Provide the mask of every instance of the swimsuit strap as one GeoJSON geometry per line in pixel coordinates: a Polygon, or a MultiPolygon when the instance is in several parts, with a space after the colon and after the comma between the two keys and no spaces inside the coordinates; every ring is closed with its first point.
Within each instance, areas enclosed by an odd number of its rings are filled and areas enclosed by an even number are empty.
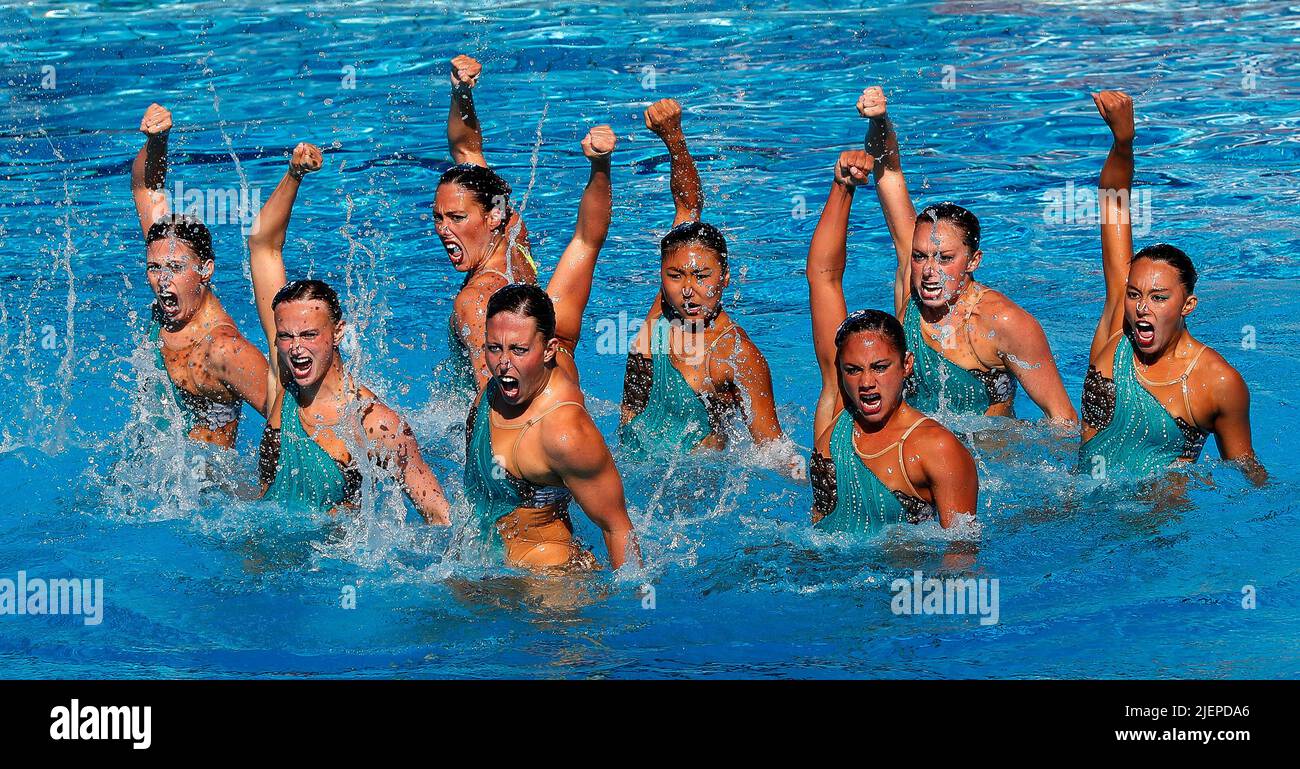
{"type": "Polygon", "coordinates": [[[911,496],[919,498],[919,494],[910,479],[907,473],[904,461],[904,445],[907,439],[916,428],[926,421],[932,421],[930,417],[926,416],[922,416],[907,429],[897,443],[898,449],[898,459],[902,479],[907,485],[910,491],[911,496]]]}
{"type": "Polygon", "coordinates": [[[1181,388],[1187,416],[1190,423],[1194,427],[1200,429],[1196,423],[1190,399],[1190,390],[1188,383],[1191,372],[1202,354],[1208,346],[1204,344],[1195,354],[1180,378],[1181,382],[1181,388]]]}
{"type": "Polygon", "coordinates": [[[706,354],[711,354],[717,344],[728,332],[737,327],[733,321],[715,337],[714,341],[706,348],[706,354]]]}
{"type": "MultiPolygon", "coordinates": [[[[564,401],[553,404],[541,413],[528,419],[522,424],[511,425],[501,424],[491,419],[491,413],[489,409],[489,420],[491,425],[503,429],[516,429],[520,430],[512,446],[511,452],[512,456],[517,455],[517,447],[529,428],[557,409],[569,405],[579,406],[585,410],[583,404],[573,401],[564,401]]],[[[522,475],[517,475],[522,481],[522,475]]]]}

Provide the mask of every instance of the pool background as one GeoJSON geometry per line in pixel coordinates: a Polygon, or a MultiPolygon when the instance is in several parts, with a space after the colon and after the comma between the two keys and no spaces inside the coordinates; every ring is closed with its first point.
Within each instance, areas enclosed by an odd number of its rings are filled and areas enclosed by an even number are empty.
{"type": "MultiPolygon", "coordinates": [[[[0,677],[486,676],[537,677],[1295,677],[1297,670],[1297,527],[1293,384],[1300,375],[1294,314],[1300,90],[1294,41],[1300,18],[1287,3],[1206,4],[1177,12],[1164,3],[792,4],[748,11],[725,4],[557,5],[543,12],[515,3],[149,4],[120,2],[4,7],[0,228],[0,576],[104,578],[104,623],[86,628],[78,617],[0,616],[0,677]],[[737,456],[622,469],[646,556],[645,573],[544,583],[444,557],[452,534],[404,522],[391,494],[367,501],[365,515],[330,532],[230,496],[198,479],[204,451],[151,432],[132,396],[143,360],[137,323],[150,298],[127,177],[141,113],[154,100],[175,114],[168,188],[272,190],[296,141],[324,146],[327,166],[303,185],[285,251],[290,273],[325,278],[338,287],[358,340],[345,346],[358,376],[411,418],[429,459],[450,491],[459,489],[459,410],[434,388],[430,372],[445,356],[445,323],[458,282],[433,234],[428,205],[446,156],[447,59],[464,51],[485,61],[478,100],[488,160],[515,186],[546,276],[568,237],[586,170],[577,142],[590,124],[611,122],[617,133],[614,216],[577,357],[594,416],[613,441],[625,357],[597,353],[598,325],[640,320],[654,291],[657,239],[671,223],[666,154],[639,117],[650,100],[677,97],[706,188],[706,220],[724,227],[732,249],[731,311],[769,357],[784,429],[806,449],[816,388],[802,267],[837,152],[859,145],[864,128],[852,105],[864,85],[886,86],[917,204],[951,198],[978,213],[985,229],[982,281],[1008,294],[1043,322],[1076,405],[1101,293],[1096,225],[1046,222],[1045,194],[1093,185],[1110,141],[1086,93],[1120,87],[1134,96],[1138,116],[1137,185],[1151,194],[1152,229],[1136,245],[1165,240],[1186,248],[1202,273],[1193,331],[1237,366],[1251,386],[1256,449],[1274,481],[1257,491],[1217,460],[1212,440],[1184,501],[1157,507],[1108,494],[1066,472],[1075,444],[1039,426],[975,418],[956,428],[1015,434],[1011,450],[982,441],[979,554],[969,574],[1000,579],[1000,624],[986,628],[971,616],[893,616],[889,581],[938,568],[949,540],[933,525],[859,542],[809,530],[810,490],[737,456]],[[1257,609],[1242,609],[1243,586],[1254,586],[1257,609]],[[339,608],[345,587],[356,588],[356,609],[339,608]]],[[[846,287],[851,307],[889,307],[893,254],[872,193],[854,211],[846,287]]],[[[246,335],[260,346],[238,223],[215,226],[216,290],[246,335]]],[[[236,475],[249,482],[262,419],[245,409],[236,475]]],[[[575,514],[579,533],[605,557],[594,525],[575,514]]],[[[1039,413],[1020,392],[1021,417],[1039,413]]]]}

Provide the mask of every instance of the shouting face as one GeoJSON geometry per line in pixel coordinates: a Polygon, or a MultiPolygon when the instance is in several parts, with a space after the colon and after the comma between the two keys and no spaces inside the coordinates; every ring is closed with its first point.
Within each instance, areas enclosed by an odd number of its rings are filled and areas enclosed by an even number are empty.
{"type": "Polygon", "coordinates": [[[887,336],[877,331],[862,331],[849,335],[839,347],[837,365],[841,392],[846,406],[870,424],[884,424],[903,401],[904,381],[912,370],[913,360],[911,354],[902,355],[887,336]]]}
{"type": "Polygon", "coordinates": [[[164,238],[148,244],[146,255],[146,265],[149,284],[154,293],[163,324],[170,329],[182,328],[193,317],[200,307],[213,271],[213,260],[199,260],[192,248],[184,241],[173,238],[164,238]]]}
{"type": "Polygon", "coordinates": [[[504,227],[505,208],[504,203],[486,210],[471,190],[455,182],[449,182],[438,186],[433,209],[435,230],[447,253],[450,263],[458,272],[470,272],[487,259],[494,242],[500,235],[504,227]]]}
{"type": "Polygon", "coordinates": [[[1135,343],[1140,351],[1147,353],[1158,353],[1178,339],[1184,327],[1184,319],[1196,307],[1196,296],[1188,294],[1181,282],[1178,270],[1166,262],[1143,258],[1131,263],[1125,295],[1125,322],[1132,331],[1135,343]]]}
{"type": "Polygon", "coordinates": [[[545,387],[550,375],[550,365],[556,355],[559,342],[554,338],[547,340],[532,317],[503,310],[487,320],[484,350],[489,372],[496,382],[501,399],[513,406],[528,403],[545,387]]]}
{"type": "Polygon", "coordinates": [[[983,254],[978,251],[973,253],[964,241],[964,233],[961,227],[948,220],[934,221],[926,218],[916,224],[912,242],[911,265],[911,293],[925,307],[939,308],[952,303],[970,280],[983,254]]]}
{"type": "Polygon", "coordinates": [[[276,346],[283,369],[289,372],[298,387],[310,387],[319,383],[332,366],[337,353],[336,346],[342,334],[343,321],[333,322],[328,304],[320,300],[309,299],[282,302],[274,310],[276,326],[276,346]]]}

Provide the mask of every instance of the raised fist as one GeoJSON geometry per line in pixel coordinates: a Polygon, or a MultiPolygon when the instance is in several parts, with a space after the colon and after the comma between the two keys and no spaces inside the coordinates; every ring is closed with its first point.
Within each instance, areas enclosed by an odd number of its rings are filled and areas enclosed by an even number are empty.
{"type": "Polygon", "coordinates": [[[323,157],[320,148],[314,145],[304,142],[298,144],[294,149],[290,162],[290,174],[299,179],[306,174],[319,170],[323,164],[323,157]]]}
{"type": "Polygon", "coordinates": [[[866,184],[870,179],[874,161],[871,155],[863,150],[844,151],[837,160],[834,171],[835,181],[848,187],[855,187],[866,184]]]}
{"type": "Polygon", "coordinates": [[[154,102],[147,109],[142,119],[139,130],[150,138],[160,138],[166,136],[172,126],[172,115],[168,109],[154,102]]]}
{"type": "Polygon", "coordinates": [[[645,114],[646,127],[662,138],[668,135],[681,133],[681,105],[673,99],[661,99],[648,107],[645,114]]]}
{"type": "Polygon", "coordinates": [[[609,156],[615,148],[616,142],[615,134],[608,125],[601,125],[591,128],[581,144],[584,155],[589,159],[593,159],[609,156]]]}
{"type": "Polygon", "coordinates": [[[459,55],[451,60],[451,82],[454,88],[472,89],[476,84],[482,72],[482,65],[475,59],[467,55],[459,55]]]}
{"type": "Polygon", "coordinates": [[[1135,132],[1133,106],[1131,98],[1125,93],[1118,91],[1103,91],[1092,95],[1093,100],[1099,112],[1111,130],[1117,142],[1133,142],[1135,132]]]}
{"type": "Polygon", "coordinates": [[[883,118],[886,114],[886,98],[882,88],[878,86],[873,86],[864,90],[857,101],[857,108],[860,115],[865,118],[883,118]]]}

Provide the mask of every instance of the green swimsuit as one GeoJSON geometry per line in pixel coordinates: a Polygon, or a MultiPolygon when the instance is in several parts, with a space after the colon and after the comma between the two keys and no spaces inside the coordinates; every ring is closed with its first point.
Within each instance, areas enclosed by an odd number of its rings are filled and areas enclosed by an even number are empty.
{"type": "MultiPolygon", "coordinates": [[[[1209,432],[1170,414],[1140,382],[1131,341],[1126,333],[1117,345],[1114,353],[1112,378],[1107,378],[1091,366],[1085,379],[1083,398],[1083,420],[1099,432],[1081,445],[1079,452],[1079,469],[1100,478],[1144,478],[1169,467],[1179,460],[1193,462],[1198,458],[1209,432]]],[[[1205,347],[1203,346],[1195,355],[1181,376],[1172,382],[1151,384],[1160,385],[1181,383],[1186,413],[1192,414],[1187,383],[1190,374],[1205,347]]]]}
{"type": "Polygon", "coordinates": [[[814,508],[824,516],[814,526],[827,531],[860,534],[872,534],[891,524],[916,523],[936,515],[933,505],[921,499],[908,478],[903,461],[903,445],[914,429],[931,418],[923,417],[911,425],[899,440],[876,454],[865,456],[859,454],[853,442],[854,421],[849,411],[844,409],[836,420],[830,443],[830,458],[814,452],[810,469],[814,495],[814,508]],[[896,448],[898,453],[898,472],[912,493],[890,490],[863,461],[879,457],[896,448]]]}
{"type": "Polygon", "coordinates": [[[1005,368],[985,371],[979,369],[967,370],[953,363],[927,343],[922,329],[920,308],[914,298],[909,298],[903,321],[907,347],[914,357],[914,373],[907,381],[906,401],[912,406],[926,413],[938,413],[942,407],[950,414],[983,414],[994,404],[1013,400],[1015,392],[1015,380],[1005,368]]]}
{"type": "Polygon", "coordinates": [[[282,397],[279,429],[267,424],[259,451],[259,472],[262,481],[267,487],[263,498],[310,512],[326,512],[343,503],[355,501],[360,489],[361,475],[355,467],[344,468],[307,434],[298,412],[298,405],[292,390],[286,390],[282,397]]]}
{"type": "Polygon", "coordinates": [[[703,396],[695,391],[672,363],[670,355],[670,322],[662,315],[656,319],[651,335],[651,354],[648,361],[634,351],[630,351],[624,403],[638,403],[644,400],[644,408],[619,429],[621,445],[636,456],[688,453],[714,432],[714,424],[703,396]]]}

